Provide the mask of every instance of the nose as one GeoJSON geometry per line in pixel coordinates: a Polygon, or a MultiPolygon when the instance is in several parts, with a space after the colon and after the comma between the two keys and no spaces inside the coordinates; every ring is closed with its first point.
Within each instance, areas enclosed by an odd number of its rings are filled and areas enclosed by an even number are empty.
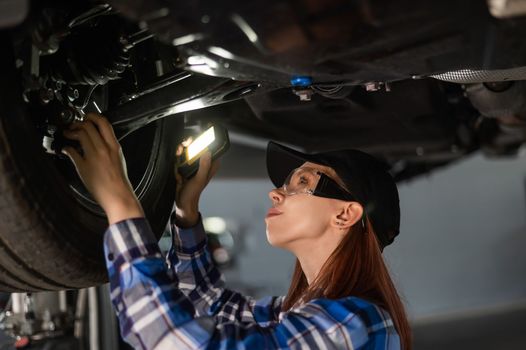
{"type": "Polygon", "coordinates": [[[281,189],[274,189],[270,191],[268,195],[270,199],[274,205],[282,202],[284,198],[284,194],[281,191],[281,189]]]}

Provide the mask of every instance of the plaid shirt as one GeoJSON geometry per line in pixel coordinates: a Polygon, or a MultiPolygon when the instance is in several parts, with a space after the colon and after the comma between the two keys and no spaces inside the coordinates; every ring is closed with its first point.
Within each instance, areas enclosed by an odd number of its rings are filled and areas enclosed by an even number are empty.
{"type": "Polygon", "coordinates": [[[400,339],[387,312],[371,303],[357,297],[349,297],[336,300],[316,299],[285,312],[281,312],[282,297],[268,297],[256,300],[225,288],[222,275],[212,262],[206,247],[206,236],[201,220],[194,228],[180,229],[174,225],[173,212],[170,224],[173,238],[172,246],[165,260],[162,255],[148,222],[143,218],[135,218],[121,221],[110,226],[105,233],[104,245],[107,267],[109,274],[112,302],[115,307],[124,339],[137,349],[361,349],[374,349],[391,350],[400,348],[400,339]]]}

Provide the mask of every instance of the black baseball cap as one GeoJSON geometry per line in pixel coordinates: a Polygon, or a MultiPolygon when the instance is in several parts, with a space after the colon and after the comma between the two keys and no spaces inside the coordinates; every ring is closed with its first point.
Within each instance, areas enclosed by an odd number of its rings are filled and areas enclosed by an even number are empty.
{"type": "Polygon", "coordinates": [[[372,156],[359,150],[350,149],[308,154],[300,152],[272,141],[267,145],[267,169],[270,179],[276,188],[280,188],[291,171],[299,167],[305,162],[310,162],[328,166],[334,169],[351,193],[362,205],[372,224],[382,252],[385,246],[391,244],[399,233],[400,217],[399,197],[396,183],[388,171],[389,165],[372,156]]]}

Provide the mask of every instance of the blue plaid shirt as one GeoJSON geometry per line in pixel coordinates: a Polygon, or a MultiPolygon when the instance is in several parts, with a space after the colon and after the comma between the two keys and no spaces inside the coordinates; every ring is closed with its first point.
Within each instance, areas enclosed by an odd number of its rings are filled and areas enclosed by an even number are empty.
{"type": "Polygon", "coordinates": [[[283,297],[268,297],[257,300],[224,288],[223,276],[214,265],[206,248],[206,236],[201,220],[194,228],[182,229],[175,227],[173,212],[170,223],[173,240],[172,246],[165,260],[162,255],[148,222],[143,217],[124,220],[109,226],[105,233],[104,246],[111,291],[111,298],[118,317],[122,336],[136,349],[366,349],[400,350],[400,339],[387,312],[373,304],[357,297],[348,297],[336,300],[316,299],[285,312],[280,311],[283,297]]]}

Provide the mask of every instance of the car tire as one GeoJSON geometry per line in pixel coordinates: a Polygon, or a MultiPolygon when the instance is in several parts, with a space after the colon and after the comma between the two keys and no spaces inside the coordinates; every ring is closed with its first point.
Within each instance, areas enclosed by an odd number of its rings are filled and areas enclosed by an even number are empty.
{"type": "MultiPolygon", "coordinates": [[[[107,219],[99,206],[79,199],[82,194],[63,173],[68,166],[70,174],[74,169],[72,164],[44,152],[42,140],[32,122],[30,109],[22,100],[20,77],[16,69],[8,35],[0,33],[2,52],[0,56],[0,148],[0,291],[32,291],[77,289],[101,284],[107,281],[103,250],[103,235],[107,227],[107,219]]],[[[128,136],[132,149],[128,151],[123,147],[128,167],[137,159],[145,159],[145,171],[140,180],[140,193],[136,193],[141,202],[148,220],[155,234],[160,237],[164,230],[173,206],[175,191],[175,180],[173,174],[173,155],[182,126],[182,118],[173,117],[154,122],[128,136]],[[147,142],[142,142],[143,135],[150,135],[147,142]]]]}

